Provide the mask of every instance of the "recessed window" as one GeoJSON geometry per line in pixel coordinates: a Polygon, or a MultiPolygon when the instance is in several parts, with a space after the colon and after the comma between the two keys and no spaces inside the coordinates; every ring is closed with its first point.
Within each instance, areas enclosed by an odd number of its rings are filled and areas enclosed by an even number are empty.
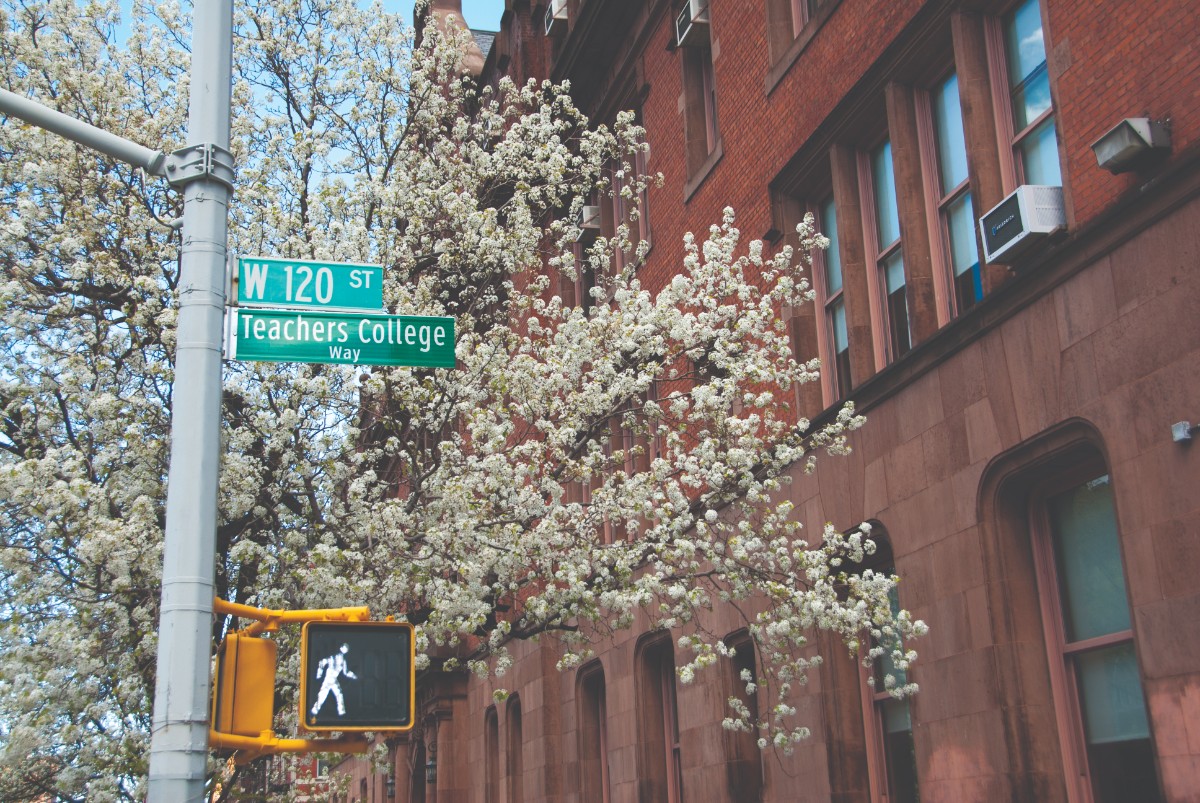
{"type": "Polygon", "coordinates": [[[579,683],[579,753],[582,800],[586,803],[609,803],[611,795],[608,761],[608,738],[605,679],[602,667],[597,663],[581,671],[579,683]]]}
{"type": "Polygon", "coordinates": [[[758,732],[752,727],[760,718],[757,690],[750,692],[747,688],[747,681],[757,683],[757,665],[754,642],[744,631],[725,640],[736,651],[730,662],[730,684],[727,696],[738,699],[748,712],[752,729],[748,731],[737,730],[725,732],[728,761],[728,787],[739,791],[739,802],[750,803],[761,799],[764,783],[762,753],[757,744],[758,732]]]}
{"type": "MultiPolygon", "coordinates": [[[[862,671],[864,727],[868,753],[868,770],[872,801],[886,801],[890,803],[917,803],[920,799],[910,701],[906,699],[896,699],[887,691],[890,687],[908,684],[907,672],[897,667],[889,654],[899,644],[892,642],[875,642],[887,650],[870,668],[862,671]]],[[[877,543],[876,553],[858,570],[894,574],[891,546],[883,533],[877,531],[871,536],[877,543]]],[[[893,614],[899,613],[900,608],[897,590],[893,587],[889,598],[893,614]]]]}
{"type": "Polygon", "coordinates": [[[930,94],[933,127],[937,160],[937,206],[945,261],[951,277],[953,302],[956,313],[961,314],[976,305],[983,297],[982,277],[975,233],[974,205],[969,185],[967,155],[957,74],[952,74],[936,85],[930,94]]]}
{"type": "Polygon", "coordinates": [[[1161,800],[1141,676],[1137,661],[1110,479],[1101,474],[1043,498],[1033,510],[1035,562],[1054,691],[1070,714],[1069,721],[1059,723],[1060,737],[1069,766],[1068,776],[1081,780],[1085,794],[1098,803],[1161,800]]]}
{"type": "Polygon", "coordinates": [[[693,176],[706,165],[719,144],[715,74],[712,49],[707,45],[681,47],[683,77],[685,138],[688,173],[693,176]]]}
{"type": "Polygon", "coordinates": [[[883,291],[883,311],[889,361],[898,359],[910,350],[911,344],[904,264],[891,143],[887,139],[869,153],[870,173],[873,193],[876,243],[876,262],[879,281],[883,291]]]}
{"type": "MultiPolygon", "coordinates": [[[[485,762],[484,773],[485,777],[484,798],[485,803],[499,803],[500,795],[500,764],[498,719],[496,708],[493,706],[488,708],[485,714],[484,733],[484,758],[485,762]]],[[[418,763],[418,767],[423,765],[418,763]]]]}
{"type": "Polygon", "coordinates": [[[1041,12],[1038,0],[1026,0],[1004,17],[1003,27],[1013,128],[1012,144],[1019,183],[1058,186],[1062,183],[1055,128],[1041,12]]]}
{"type": "Polygon", "coordinates": [[[515,801],[524,800],[523,788],[523,748],[524,744],[521,702],[519,697],[513,696],[509,701],[507,710],[508,792],[508,801],[515,801]]]}
{"type": "MultiPolygon", "coordinates": [[[[799,52],[797,45],[803,46],[803,42],[797,43],[810,27],[815,29],[829,16],[829,12],[839,0],[766,0],[767,36],[769,55],[772,63],[786,61],[784,67],[788,66],[799,52]]],[[[812,36],[804,36],[806,42],[812,36]]]]}
{"type": "Polygon", "coordinates": [[[834,199],[831,194],[817,206],[817,228],[830,240],[829,248],[818,252],[814,261],[819,263],[824,319],[824,334],[827,345],[824,363],[834,399],[845,399],[851,387],[850,358],[848,331],[843,285],[841,252],[838,242],[838,224],[834,199]]]}
{"type": "MultiPolygon", "coordinates": [[[[910,703],[908,699],[896,699],[889,694],[885,683],[890,676],[898,686],[909,682],[905,670],[896,667],[890,655],[886,654],[875,662],[873,669],[874,682],[872,691],[875,726],[880,734],[885,772],[881,781],[885,781],[888,794],[886,799],[892,803],[917,803],[920,798],[918,785],[910,703]]],[[[899,612],[898,597],[894,587],[891,596],[893,615],[899,612]]],[[[892,572],[892,567],[884,567],[883,571],[892,572]]],[[[889,649],[894,645],[885,644],[889,649]]]]}
{"type": "Polygon", "coordinates": [[[675,666],[670,635],[655,635],[646,641],[639,651],[638,664],[638,690],[639,774],[649,793],[648,799],[677,803],[683,801],[683,782],[676,694],[675,666]]]}

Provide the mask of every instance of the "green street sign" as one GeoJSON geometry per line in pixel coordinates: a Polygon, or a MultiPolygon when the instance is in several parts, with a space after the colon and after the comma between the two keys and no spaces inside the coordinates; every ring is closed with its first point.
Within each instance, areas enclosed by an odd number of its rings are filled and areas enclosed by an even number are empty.
{"type": "Polygon", "coordinates": [[[298,308],[297,307],[375,311],[383,310],[383,268],[379,265],[294,260],[260,257],[238,257],[237,262],[237,304],[243,305],[298,308]]]}
{"type": "Polygon", "coordinates": [[[415,316],[270,309],[234,308],[227,317],[226,358],[247,361],[322,363],[363,365],[455,368],[454,318],[448,317],[415,316]]]}

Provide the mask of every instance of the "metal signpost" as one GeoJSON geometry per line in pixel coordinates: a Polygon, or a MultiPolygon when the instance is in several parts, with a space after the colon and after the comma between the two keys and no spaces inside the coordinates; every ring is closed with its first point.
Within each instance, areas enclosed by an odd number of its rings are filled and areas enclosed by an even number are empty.
{"type": "Polygon", "coordinates": [[[0,111],[164,178],[184,193],[175,370],[172,398],[171,437],[156,678],[149,763],[148,800],[152,803],[198,803],[206,799],[210,673],[219,456],[222,347],[228,207],[235,173],[229,149],[232,35],[232,0],[196,0],[194,12],[187,146],[165,155],[0,88],[0,111]]]}

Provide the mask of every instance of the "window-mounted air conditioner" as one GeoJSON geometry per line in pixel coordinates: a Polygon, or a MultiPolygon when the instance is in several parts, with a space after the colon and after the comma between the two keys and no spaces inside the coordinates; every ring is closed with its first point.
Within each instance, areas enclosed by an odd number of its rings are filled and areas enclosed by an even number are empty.
{"type": "Polygon", "coordinates": [[[599,205],[584,205],[581,208],[576,222],[580,230],[577,241],[583,239],[588,232],[598,232],[601,226],[601,210],[599,205]]]}
{"type": "Polygon", "coordinates": [[[549,0],[546,10],[545,19],[545,32],[546,36],[556,35],[561,32],[565,31],[568,18],[567,0],[549,0]]]}
{"type": "Polygon", "coordinates": [[[1007,262],[1023,254],[1051,234],[1066,227],[1066,218],[1062,190],[1060,186],[1022,185],[979,219],[979,226],[987,263],[1007,262]]]}
{"type": "Polygon", "coordinates": [[[703,44],[708,41],[709,15],[709,0],[685,0],[676,21],[676,41],[679,46],[690,46],[703,44]]]}

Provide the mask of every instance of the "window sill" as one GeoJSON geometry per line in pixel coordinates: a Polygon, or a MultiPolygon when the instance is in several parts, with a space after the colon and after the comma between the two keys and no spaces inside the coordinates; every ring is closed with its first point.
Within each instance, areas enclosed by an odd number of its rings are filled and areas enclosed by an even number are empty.
{"type": "Polygon", "coordinates": [[[693,173],[684,186],[684,204],[688,203],[692,197],[711,173],[723,156],[723,139],[719,138],[716,145],[703,163],[693,173]]]}

